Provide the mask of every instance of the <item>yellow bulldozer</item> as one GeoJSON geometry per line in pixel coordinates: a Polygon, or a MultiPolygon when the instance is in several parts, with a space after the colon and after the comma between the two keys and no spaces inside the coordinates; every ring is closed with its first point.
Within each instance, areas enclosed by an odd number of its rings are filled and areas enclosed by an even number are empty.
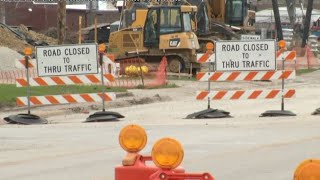
{"type": "Polygon", "coordinates": [[[247,26],[249,15],[247,5],[245,0],[207,0],[203,1],[195,0],[182,0],[174,1],[140,0],[135,2],[131,1],[123,1],[120,25],[122,30],[111,33],[109,40],[109,45],[110,49],[115,56],[117,60],[132,58],[139,56],[149,62],[159,62],[163,55],[166,54],[169,61],[169,70],[172,72],[178,72],[180,66],[180,71],[189,70],[191,62],[193,68],[199,69],[200,65],[196,61],[195,51],[202,53],[206,50],[205,45],[209,42],[213,42],[220,39],[239,39],[239,35],[232,30],[232,27],[239,30],[247,26]],[[224,24],[229,22],[229,27],[224,24]],[[230,26],[237,25],[238,27],[230,26]]]}
{"type": "Polygon", "coordinates": [[[192,62],[192,68],[199,69],[200,67],[196,60],[196,50],[199,49],[199,45],[197,37],[195,33],[196,29],[196,24],[191,20],[195,15],[197,11],[197,6],[188,6],[182,5],[177,6],[155,5],[150,6],[148,4],[138,3],[139,8],[135,9],[133,13],[124,13],[121,23],[122,23],[122,28],[117,31],[111,33],[109,39],[109,51],[115,55],[116,61],[119,61],[132,58],[143,58],[148,63],[159,63],[165,54],[168,60],[168,70],[172,72],[178,72],[190,69],[192,62]]]}

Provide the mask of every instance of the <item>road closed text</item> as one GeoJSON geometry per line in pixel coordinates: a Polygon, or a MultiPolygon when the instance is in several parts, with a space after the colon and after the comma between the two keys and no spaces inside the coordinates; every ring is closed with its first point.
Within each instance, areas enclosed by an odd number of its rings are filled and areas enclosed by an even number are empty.
{"type": "Polygon", "coordinates": [[[215,51],[216,57],[216,71],[248,71],[252,70],[256,71],[276,70],[276,62],[275,45],[275,41],[271,40],[264,41],[217,41],[215,46],[216,52],[215,51]]]}
{"type": "Polygon", "coordinates": [[[57,66],[44,66],[45,73],[62,73],[60,72],[74,73],[81,72],[92,71],[92,65],[90,64],[79,64],[75,65],[71,65],[57,66]]]}
{"type": "Polygon", "coordinates": [[[72,56],[83,55],[90,54],[90,49],[87,47],[83,47],[81,48],[67,48],[62,51],[61,49],[43,49],[43,55],[44,57],[59,56],[63,55],[64,56],[72,56]]]}
{"type": "MultiPolygon", "coordinates": [[[[250,43],[241,45],[242,46],[242,50],[245,51],[268,51],[269,47],[268,48],[268,44],[248,44],[250,43]]],[[[222,45],[222,51],[240,51],[241,48],[239,44],[231,44],[227,45],[222,45]]]]}
{"type": "Polygon", "coordinates": [[[96,44],[81,44],[83,45],[64,46],[60,46],[42,47],[36,48],[37,61],[38,71],[38,76],[52,76],[71,75],[94,74],[98,74],[97,48],[96,44]]]}
{"type": "Polygon", "coordinates": [[[264,67],[268,68],[270,67],[270,63],[272,63],[268,60],[262,60],[258,61],[260,60],[254,61],[235,61],[231,60],[229,61],[224,61],[222,62],[223,68],[238,68],[242,67],[247,68],[266,68],[264,67]]]}

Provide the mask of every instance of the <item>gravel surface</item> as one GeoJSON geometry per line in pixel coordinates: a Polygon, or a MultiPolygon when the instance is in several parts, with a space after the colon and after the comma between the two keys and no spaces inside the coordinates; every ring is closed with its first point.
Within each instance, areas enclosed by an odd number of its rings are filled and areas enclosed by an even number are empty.
{"type": "Polygon", "coordinates": [[[23,57],[22,55],[15,51],[6,47],[0,47],[0,71],[11,70],[15,69],[15,60],[20,59],[24,58],[23,57]]]}

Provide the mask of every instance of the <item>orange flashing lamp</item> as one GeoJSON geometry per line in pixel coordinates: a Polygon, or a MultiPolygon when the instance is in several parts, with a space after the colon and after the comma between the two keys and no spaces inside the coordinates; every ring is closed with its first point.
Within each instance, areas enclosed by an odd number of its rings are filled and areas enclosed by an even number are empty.
{"type": "Polygon", "coordinates": [[[282,49],[285,49],[286,47],[286,41],[285,40],[281,40],[278,42],[278,46],[282,49]]]}
{"type": "Polygon", "coordinates": [[[183,159],[184,153],[183,149],[181,145],[177,140],[170,138],[163,138],[156,142],[152,150],[152,158],[154,163],[159,167],[163,169],[173,169],[179,166],[181,163],[183,159]]]}
{"type": "Polygon", "coordinates": [[[101,53],[105,52],[106,48],[105,44],[99,44],[98,49],[99,53],[101,53]]]}
{"type": "Polygon", "coordinates": [[[320,179],[320,160],[316,160],[310,159],[311,160],[307,160],[301,163],[297,168],[294,175],[294,180],[316,180],[320,179]]]}
{"type": "Polygon", "coordinates": [[[206,44],[206,49],[209,50],[213,50],[214,48],[214,44],[210,42],[206,44]]]}
{"type": "Polygon", "coordinates": [[[122,148],[126,151],[132,153],[136,153],[142,150],[145,146],[147,142],[147,136],[145,131],[141,126],[135,125],[128,125],[122,129],[119,135],[119,142],[122,148]]]}
{"type": "Polygon", "coordinates": [[[24,53],[27,57],[28,56],[32,55],[32,51],[33,52],[31,48],[26,48],[24,49],[24,53]]]}

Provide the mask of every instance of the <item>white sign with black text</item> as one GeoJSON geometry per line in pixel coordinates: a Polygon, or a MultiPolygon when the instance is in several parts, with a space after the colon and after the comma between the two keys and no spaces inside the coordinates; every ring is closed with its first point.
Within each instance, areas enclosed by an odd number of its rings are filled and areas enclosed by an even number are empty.
{"type": "Polygon", "coordinates": [[[73,75],[94,74],[98,74],[98,59],[97,44],[82,44],[80,45],[74,45],[52,46],[36,47],[36,56],[38,72],[38,77],[51,76],[73,75]]]}
{"type": "Polygon", "coordinates": [[[264,40],[262,41],[216,41],[215,45],[216,65],[216,71],[261,71],[276,70],[276,42],[273,40],[264,40]]]}

